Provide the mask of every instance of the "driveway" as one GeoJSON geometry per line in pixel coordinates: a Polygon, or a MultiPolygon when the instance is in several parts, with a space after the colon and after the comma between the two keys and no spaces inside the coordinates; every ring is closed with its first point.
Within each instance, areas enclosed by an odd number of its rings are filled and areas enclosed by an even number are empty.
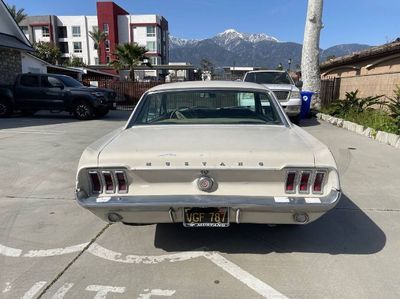
{"type": "Polygon", "coordinates": [[[82,122],[77,121],[66,115],[41,114],[30,118],[0,119],[0,298],[259,298],[400,298],[400,184],[399,177],[400,151],[345,130],[311,119],[303,124],[303,128],[329,146],[334,154],[340,170],[344,195],[336,208],[314,223],[304,226],[233,225],[226,229],[189,229],[172,224],[142,226],[108,225],[77,205],[73,195],[76,168],[83,149],[99,137],[123,125],[130,114],[113,110],[105,119],[82,122]]]}

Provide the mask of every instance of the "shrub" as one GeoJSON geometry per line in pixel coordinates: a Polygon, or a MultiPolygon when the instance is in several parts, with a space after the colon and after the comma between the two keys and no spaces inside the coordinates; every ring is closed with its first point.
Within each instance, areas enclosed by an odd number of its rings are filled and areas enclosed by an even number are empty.
{"type": "Polygon", "coordinates": [[[398,127],[400,128],[400,86],[397,86],[395,90],[394,89],[395,97],[393,98],[388,98],[389,102],[387,104],[387,108],[388,106],[390,116],[394,119],[398,127]]]}
{"type": "Polygon", "coordinates": [[[343,119],[365,126],[365,127],[369,127],[377,131],[384,131],[390,133],[396,134],[400,134],[400,129],[395,120],[391,117],[385,112],[380,110],[367,110],[361,113],[355,110],[349,110],[343,117],[343,119]]]}

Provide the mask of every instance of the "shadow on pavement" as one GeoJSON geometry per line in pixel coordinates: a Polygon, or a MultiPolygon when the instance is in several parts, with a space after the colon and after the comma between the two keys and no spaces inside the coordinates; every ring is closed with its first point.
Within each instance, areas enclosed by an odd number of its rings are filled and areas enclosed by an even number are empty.
{"type": "Polygon", "coordinates": [[[132,111],[110,111],[110,113],[104,117],[92,120],[86,121],[81,121],[74,118],[74,116],[67,113],[53,113],[42,111],[44,112],[40,111],[34,115],[29,117],[16,115],[12,117],[0,119],[0,129],[24,128],[29,127],[35,127],[39,126],[60,124],[67,123],[81,123],[95,121],[104,121],[108,122],[113,121],[127,121],[132,111]]]}
{"type": "Polygon", "coordinates": [[[211,228],[191,229],[185,228],[180,224],[161,224],[157,225],[155,237],[155,247],[160,248],[169,252],[190,251],[202,249],[208,251],[217,251],[225,253],[246,253],[261,254],[273,252],[279,252],[283,253],[298,252],[340,254],[372,254],[380,251],[385,247],[386,237],[383,231],[362,211],[348,198],[344,194],[337,207],[323,216],[317,221],[305,226],[283,225],[272,227],[265,225],[248,224],[232,225],[226,229],[211,228]]]}
{"type": "Polygon", "coordinates": [[[320,124],[317,119],[318,118],[312,117],[310,118],[302,119],[299,126],[302,127],[307,127],[316,126],[320,125],[320,124]]]}

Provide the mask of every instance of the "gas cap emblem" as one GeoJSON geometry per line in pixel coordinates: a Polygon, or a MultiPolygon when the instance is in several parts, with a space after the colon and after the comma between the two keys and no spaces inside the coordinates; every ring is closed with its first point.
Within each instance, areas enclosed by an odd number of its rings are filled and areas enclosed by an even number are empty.
{"type": "Polygon", "coordinates": [[[212,190],[214,183],[213,179],[211,177],[203,175],[199,178],[197,183],[198,187],[200,190],[205,192],[209,192],[212,190]]]}

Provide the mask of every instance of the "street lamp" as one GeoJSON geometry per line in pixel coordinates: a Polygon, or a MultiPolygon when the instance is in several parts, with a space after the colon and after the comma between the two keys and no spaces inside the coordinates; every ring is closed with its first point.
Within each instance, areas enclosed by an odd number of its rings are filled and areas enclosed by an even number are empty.
{"type": "Polygon", "coordinates": [[[288,72],[290,72],[292,60],[290,57],[288,60],[288,72]]]}

